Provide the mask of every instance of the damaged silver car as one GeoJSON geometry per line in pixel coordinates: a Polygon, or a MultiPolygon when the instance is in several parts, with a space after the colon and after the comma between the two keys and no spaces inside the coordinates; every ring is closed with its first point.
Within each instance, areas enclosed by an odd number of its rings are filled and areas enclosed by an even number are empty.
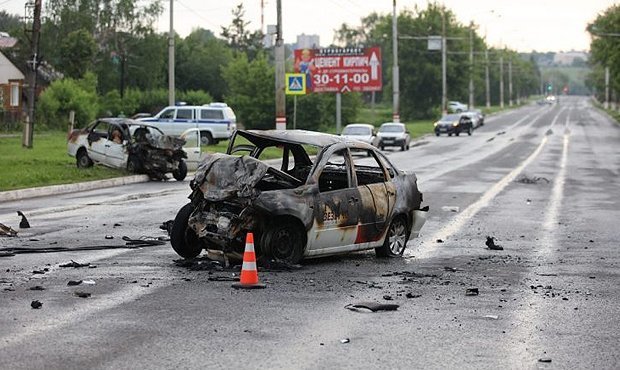
{"type": "Polygon", "coordinates": [[[141,122],[125,118],[102,118],[95,121],[85,128],[80,130],[73,130],[68,136],[68,154],[76,159],[77,167],[82,168],[89,167],[96,163],[115,168],[126,169],[130,172],[147,174],[151,179],[163,180],[167,179],[166,173],[171,173],[176,180],[183,181],[187,174],[187,165],[185,161],[187,154],[183,149],[186,140],[165,135],[157,128],[141,122]]]}
{"type": "Polygon", "coordinates": [[[259,256],[290,263],[296,263],[305,258],[345,253],[374,248],[378,256],[401,256],[411,235],[416,238],[425,221],[428,207],[422,208],[423,194],[418,190],[416,174],[407,174],[397,169],[379,150],[368,144],[328,134],[300,130],[282,131],[237,130],[231,139],[226,154],[208,154],[201,163],[191,184],[190,202],[181,208],[176,216],[171,232],[171,246],[181,257],[194,258],[204,250],[218,250],[230,255],[240,257],[244,250],[246,232],[253,232],[256,252],[259,256]],[[280,157],[275,160],[266,160],[267,157],[280,157]]]}

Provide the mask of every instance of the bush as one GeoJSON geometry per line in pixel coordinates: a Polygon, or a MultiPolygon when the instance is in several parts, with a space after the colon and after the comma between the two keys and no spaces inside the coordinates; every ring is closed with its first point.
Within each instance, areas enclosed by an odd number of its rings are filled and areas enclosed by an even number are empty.
{"type": "Polygon", "coordinates": [[[189,105],[202,105],[207,104],[213,101],[213,99],[209,93],[201,90],[189,90],[187,91],[177,92],[177,101],[182,101],[189,105]]]}
{"type": "Polygon", "coordinates": [[[37,125],[41,125],[47,128],[60,129],[65,129],[69,118],[69,111],[75,111],[75,126],[78,127],[84,126],[95,119],[99,111],[98,98],[96,92],[96,81],[91,73],[87,73],[84,78],[80,80],[76,80],[69,78],[55,81],[40,95],[37,107],[37,116],[36,114],[37,125]]]}

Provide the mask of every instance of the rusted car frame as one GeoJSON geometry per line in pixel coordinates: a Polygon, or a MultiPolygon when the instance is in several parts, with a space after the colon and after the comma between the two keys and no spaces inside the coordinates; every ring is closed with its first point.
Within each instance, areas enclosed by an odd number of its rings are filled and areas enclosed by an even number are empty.
{"type": "Polygon", "coordinates": [[[406,174],[396,168],[385,155],[371,145],[333,135],[300,130],[284,131],[254,131],[238,130],[232,137],[226,154],[210,154],[199,166],[191,185],[190,201],[178,213],[171,232],[171,245],[178,254],[187,258],[194,258],[204,249],[213,249],[240,256],[243,251],[246,232],[254,232],[257,253],[273,259],[296,263],[303,258],[329,255],[374,248],[379,256],[401,256],[411,235],[416,236],[424,223],[428,208],[421,208],[422,196],[417,187],[417,177],[413,174],[406,174]],[[265,150],[279,150],[282,157],[270,165],[260,159],[265,150]],[[307,148],[314,148],[317,154],[311,159],[307,148]]]}

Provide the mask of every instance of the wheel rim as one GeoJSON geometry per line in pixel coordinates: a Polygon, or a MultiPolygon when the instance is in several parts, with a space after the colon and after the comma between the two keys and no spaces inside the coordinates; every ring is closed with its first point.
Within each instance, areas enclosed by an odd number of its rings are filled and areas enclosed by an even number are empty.
{"type": "Polygon", "coordinates": [[[392,224],[389,231],[389,248],[391,253],[397,255],[402,254],[405,248],[406,240],[406,234],[405,225],[402,219],[396,219],[392,224]]]}
{"type": "Polygon", "coordinates": [[[294,232],[286,228],[283,228],[274,233],[273,238],[271,241],[271,253],[273,257],[277,260],[286,260],[290,259],[293,255],[299,243],[299,236],[294,232]]]}

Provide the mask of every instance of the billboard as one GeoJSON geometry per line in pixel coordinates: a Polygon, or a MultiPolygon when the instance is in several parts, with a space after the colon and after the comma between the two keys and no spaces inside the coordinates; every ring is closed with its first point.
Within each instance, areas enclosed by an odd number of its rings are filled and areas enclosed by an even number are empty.
{"type": "Polygon", "coordinates": [[[308,92],[328,92],[332,93],[382,91],[381,51],[379,47],[371,47],[369,48],[334,48],[312,49],[298,49],[294,51],[295,62],[294,67],[296,73],[306,73],[306,88],[308,92]]]}

